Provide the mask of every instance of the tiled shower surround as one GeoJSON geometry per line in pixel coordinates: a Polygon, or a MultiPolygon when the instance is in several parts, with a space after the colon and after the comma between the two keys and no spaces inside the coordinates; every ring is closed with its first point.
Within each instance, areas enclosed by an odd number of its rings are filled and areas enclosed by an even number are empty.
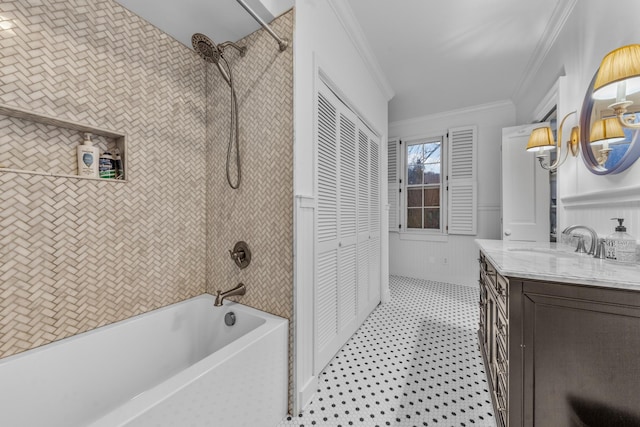
{"type": "MultiPolygon", "coordinates": [[[[18,108],[126,134],[128,143],[128,182],[122,183],[0,172],[0,357],[7,356],[188,298],[205,292],[206,216],[205,204],[206,66],[195,53],[112,1],[13,0],[0,3],[0,102],[18,108]]],[[[19,127],[15,120],[0,116],[0,163],[11,168],[62,173],[75,172],[75,146],[81,143],[83,134],[25,122],[19,127]],[[25,156],[9,156],[7,152],[29,153],[25,156]]]]}
{"type": "MultiPolygon", "coordinates": [[[[128,147],[127,182],[111,182],[0,171],[0,358],[202,294],[246,282],[248,292],[242,303],[291,319],[292,285],[292,49],[280,54],[274,41],[261,30],[240,41],[250,48],[244,58],[232,58],[240,106],[241,144],[243,159],[243,182],[239,191],[228,189],[224,171],[229,115],[228,88],[213,65],[207,64],[192,51],[111,0],[73,1],[14,0],[0,3],[0,103],[54,117],[126,134],[128,147]],[[240,273],[226,251],[238,240],[246,240],[253,251],[253,263],[240,273]]],[[[0,163],[3,167],[66,174],[75,172],[75,146],[83,141],[81,133],[0,116],[0,163]]],[[[275,30],[291,38],[293,14],[288,12],[272,24],[275,30]]],[[[108,141],[95,138],[103,148],[108,141]]]]}
{"type": "MultiPolygon", "coordinates": [[[[230,112],[230,89],[214,64],[208,68],[207,166],[207,292],[214,294],[218,290],[228,290],[242,282],[247,286],[247,294],[236,301],[288,319],[290,323],[289,367],[292,373],[293,243],[293,51],[291,46],[280,53],[277,42],[262,29],[237,42],[248,48],[244,58],[231,49],[224,52],[231,64],[239,109],[241,166],[242,180],[238,190],[231,189],[226,180],[225,166],[229,134],[230,112]],[[251,265],[241,271],[231,259],[228,252],[237,241],[246,241],[252,253],[251,265]]],[[[278,35],[291,41],[293,33],[293,11],[289,11],[269,24],[278,35]]],[[[232,183],[236,180],[234,147],[232,158],[232,183]]]]}

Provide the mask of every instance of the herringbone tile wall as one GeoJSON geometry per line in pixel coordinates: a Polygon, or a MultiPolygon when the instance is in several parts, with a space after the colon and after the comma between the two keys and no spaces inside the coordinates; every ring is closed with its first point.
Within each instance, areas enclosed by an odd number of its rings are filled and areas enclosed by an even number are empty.
{"type": "MultiPolygon", "coordinates": [[[[290,380],[292,371],[293,289],[293,51],[291,46],[283,52],[279,51],[277,43],[262,29],[239,41],[248,48],[244,58],[228,50],[239,104],[240,141],[242,182],[238,190],[231,189],[226,180],[225,166],[230,122],[229,113],[230,91],[214,64],[208,68],[208,127],[207,131],[208,153],[207,208],[208,212],[207,263],[207,289],[209,293],[232,288],[239,282],[245,283],[248,293],[238,300],[245,304],[290,320],[290,380]],[[246,241],[252,252],[252,262],[246,269],[240,270],[231,259],[228,252],[240,240],[246,241]]],[[[291,40],[293,33],[293,10],[272,21],[271,26],[277,34],[291,40]]]]}
{"type": "MultiPolygon", "coordinates": [[[[128,143],[128,184],[5,172],[0,172],[0,358],[201,294],[206,290],[206,65],[195,53],[110,0],[11,0],[0,2],[0,103],[126,134],[128,143]]],[[[83,140],[79,133],[0,116],[0,161],[8,167],[68,174],[75,174],[75,146],[83,140]]]]}

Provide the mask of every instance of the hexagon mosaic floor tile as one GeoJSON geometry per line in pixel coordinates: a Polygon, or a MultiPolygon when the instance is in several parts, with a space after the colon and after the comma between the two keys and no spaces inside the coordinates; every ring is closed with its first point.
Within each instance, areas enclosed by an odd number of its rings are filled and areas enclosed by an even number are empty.
{"type": "Polygon", "coordinates": [[[470,426],[495,427],[495,423],[482,358],[477,344],[478,290],[471,287],[392,276],[390,280],[391,302],[378,307],[339,352],[319,376],[318,390],[312,401],[300,415],[286,418],[276,427],[330,426],[339,427],[357,426],[370,427],[399,426],[470,426]]]}

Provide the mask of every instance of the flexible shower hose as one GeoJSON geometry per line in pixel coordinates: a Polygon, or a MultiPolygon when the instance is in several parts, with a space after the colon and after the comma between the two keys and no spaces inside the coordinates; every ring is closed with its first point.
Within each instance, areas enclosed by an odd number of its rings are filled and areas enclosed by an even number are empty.
{"type": "Polygon", "coordinates": [[[224,57],[220,57],[221,61],[225,64],[228,71],[231,95],[230,108],[230,127],[226,163],[226,175],[228,183],[232,189],[238,189],[241,181],[241,162],[239,146],[239,135],[238,112],[237,98],[236,96],[232,72],[230,65],[224,57]],[[235,141],[237,179],[235,184],[235,186],[231,179],[230,172],[231,152],[235,141]]]}

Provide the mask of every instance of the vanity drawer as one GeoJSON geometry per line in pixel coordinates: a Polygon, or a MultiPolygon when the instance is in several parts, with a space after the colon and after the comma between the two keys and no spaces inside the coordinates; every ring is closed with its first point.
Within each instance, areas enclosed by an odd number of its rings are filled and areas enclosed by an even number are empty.
{"type": "Polygon", "coordinates": [[[498,298],[497,299],[498,306],[501,310],[505,317],[508,318],[507,302],[508,300],[509,284],[508,280],[499,274],[496,273],[495,278],[495,282],[494,284],[496,293],[498,298]]]}
{"type": "Polygon", "coordinates": [[[496,333],[497,361],[498,365],[504,365],[502,371],[507,372],[508,356],[508,323],[505,317],[498,311],[495,324],[496,328],[496,333]]]}

